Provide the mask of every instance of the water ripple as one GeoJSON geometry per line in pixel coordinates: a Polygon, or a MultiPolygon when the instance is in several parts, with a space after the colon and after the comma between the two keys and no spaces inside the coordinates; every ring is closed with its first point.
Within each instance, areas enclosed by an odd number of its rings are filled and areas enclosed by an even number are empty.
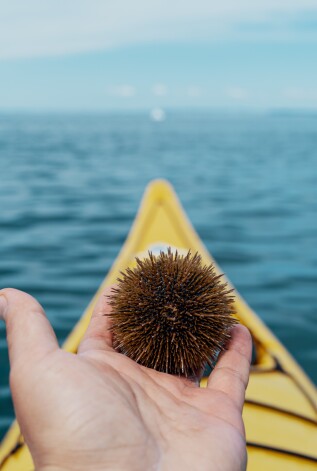
{"type": "MultiPolygon", "coordinates": [[[[166,177],[173,183],[185,208],[207,247],[247,301],[273,330],[313,379],[317,380],[316,360],[317,250],[317,223],[316,212],[317,190],[317,122],[315,116],[259,115],[232,116],[228,114],[188,113],[170,113],[165,123],[151,123],[146,114],[79,116],[0,116],[0,287],[10,285],[29,292],[43,304],[60,341],[64,339],[80,315],[111,265],[126,237],[145,186],[151,178],[166,177]]],[[[14,415],[8,387],[8,362],[4,328],[0,325],[0,436],[5,430],[14,415]]]]}

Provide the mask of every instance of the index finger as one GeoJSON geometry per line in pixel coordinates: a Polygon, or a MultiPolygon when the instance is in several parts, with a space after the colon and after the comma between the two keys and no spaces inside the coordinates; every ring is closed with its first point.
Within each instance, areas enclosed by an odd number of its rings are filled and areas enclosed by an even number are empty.
{"type": "Polygon", "coordinates": [[[110,321],[109,314],[111,309],[108,298],[111,293],[112,286],[108,286],[104,291],[102,291],[96,303],[87,329],[79,346],[78,353],[83,353],[92,350],[112,350],[112,334],[109,329],[110,325],[110,321]]]}
{"type": "Polygon", "coordinates": [[[237,325],[232,330],[230,342],[226,351],[222,353],[213,371],[208,379],[207,387],[211,389],[221,391],[231,398],[239,409],[242,410],[245,396],[245,392],[249,378],[252,349],[252,339],[250,333],[247,328],[242,325],[237,325]]]}

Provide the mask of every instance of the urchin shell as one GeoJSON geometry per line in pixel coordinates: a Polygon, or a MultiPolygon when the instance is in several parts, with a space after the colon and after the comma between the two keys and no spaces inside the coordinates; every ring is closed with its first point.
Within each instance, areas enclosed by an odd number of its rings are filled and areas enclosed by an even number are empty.
{"type": "Polygon", "coordinates": [[[190,251],[184,256],[168,248],[167,253],[161,252],[158,257],[148,252],[148,258],[141,260],[136,258],[137,266],[133,269],[127,268],[118,279],[118,284],[112,291],[109,300],[112,309],[110,314],[115,348],[140,364],[159,371],[193,378],[202,371],[206,363],[212,364],[230,337],[230,329],[236,322],[233,313],[233,298],[225,283],[221,281],[221,275],[217,275],[213,265],[203,265],[199,253],[192,255],[190,251]]]}

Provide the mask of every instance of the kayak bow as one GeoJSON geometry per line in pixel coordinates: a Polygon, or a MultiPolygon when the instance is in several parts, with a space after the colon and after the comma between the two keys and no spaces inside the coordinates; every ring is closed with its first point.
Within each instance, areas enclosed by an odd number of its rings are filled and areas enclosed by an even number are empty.
{"type": "MultiPolygon", "coordinates": [[[[243,414],[246,430],[248,453],[248,471],[303,470],[317,469],[317,412],[315,387],[298,364],[268,328],[250,308],[235,290],[235,310],[240,322],[246,325],[252,334],[255,352],[255,359],[252,366],[243,414]]],[[[105,287],[115,282],[120,271],[135,264],[135,256],[146,256],[149,249],[156,254],[170,246],[180,253],[186,253],[190,248],[192,253],[199,252],[205,264],[214,263],[217,271],[221,273],[219,268],[199,238],[185,214],[170,184],[162,180],[155,180],[149,184],[129,235],[111,269],[76,326],[67,339],[63,347],[67,350],[75,353],[88,324],[94,305],[105,287]]],[[[29,471],[34,468],[30,454],[22,438],[17,422],[13,422],[0,447],[0,471],[29,471]]],[[[202,378],[201,387],[205,384],[207,378],[202,378]]]]}

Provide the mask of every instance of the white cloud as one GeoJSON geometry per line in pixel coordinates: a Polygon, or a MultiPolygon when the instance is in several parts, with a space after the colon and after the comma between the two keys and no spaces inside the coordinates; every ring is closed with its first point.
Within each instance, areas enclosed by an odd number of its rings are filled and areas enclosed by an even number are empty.
{"type": "Polygon", "coordinates": [[[285,26],[288,19],[294,20],[300,14],[317,12],[317,0],[224,0],[220,2],[215,0],[189,0],[180,4],[175,0],[114,0],[29,0],[25,2],[18,0],[0,0],[0,58],[7,58],[54,55],[74,53],[111,48],[138,42],[182,40],[213,39],[236,37],[246,38],[259,35],[266,39],[270,34],[280,39],[286,38],[295,33],[285,26]],[[249,31],[243,27],[254,24],[263,25],[278,24],[283,23],[283,29],[273,28],[257,33],[254,27],[249,31]]]}
{"type": "Polygon", "coordinates": [[[248,97],[248,91],[244,88],[237,86],[232,86],[234,87],[229,87],[226,91],[227,96],[237,101],[245,101],[248,97]]]}
{"type": "Polygon", "coordinates": [[[197,98],[201,96],[202,95],[202,91],[200,87],[193,85],[192,85],[187,88],[187,95],[192,98],[197,98]]]}
{"type": "Polygon", "coordinates": [[[302,88],[296,87],[288,87],[283,91],[283,95],[288,98],[297,100],[301,100],[306,97],[307,91],[302,88]]]}
{"type": "Polygon", "coordinates": [[[288,87],[283,90],[282,94],[287,98],[289,102],[293,102],[297,104],[299,102],[303,103],[307,102],[311,102],[313,104],[317,102],[317,87],[316,89],[297,87],[288,87]]]}
{"type": "Polygon", "coordinates": [[[158,83],[153,86],[152,91],[155,96],[162,97],[167,95],[168,91],[166,84],[158,83]]]}
{"type": "Polygon", "coordinates": [[[124,85],[118,85],[109,89],[109,93],[112,95],[124,98],[130,98],[136,95],[136,90],[134,86],[126,84],[122,84],[124,85]]]}

